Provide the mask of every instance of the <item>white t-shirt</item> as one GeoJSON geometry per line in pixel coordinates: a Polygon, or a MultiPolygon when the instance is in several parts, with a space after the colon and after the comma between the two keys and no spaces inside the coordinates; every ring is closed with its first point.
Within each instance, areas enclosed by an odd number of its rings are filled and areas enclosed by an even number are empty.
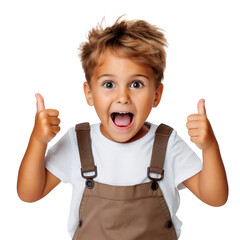
{"type": "MultiPolygon", "coordinates": [[[[157,125],[151,123],[150,129],[146,135],[140,139],[130,143],[120,143],[114,142],[102,135],[100,128],[100,123],[90,125],[90,133],[94,160],[98,170],[98,175],[94,180],[106,184],[120,186],[127,186],[145,183],[150,181],[147,176],[147,169],[150,165],[153,144],[157,125]]],[[[164,179],[159,182],[162,191],[170,212],[176,231],[179,238],[182,222],[177,218],[176,213],[179,207],[180,201],[178,190],[184,188],[182,182],[202,170],[202,162],[198,157],[182,139],[177,134],[174,129],[169,139],[165,158],[164,169],[164,179]]],[[[68,230],[72,239],[79,220],[79,208],[85,186],[85,179],[82,178],[80,170],[81,166],[75,130],[75,127],[69,129],[65,135],[53,146],[49,149],[45,159],[46,163],[46,168],[53,174],[63,182],[72,184],[72,198],[68,223],[68,230]]]]}

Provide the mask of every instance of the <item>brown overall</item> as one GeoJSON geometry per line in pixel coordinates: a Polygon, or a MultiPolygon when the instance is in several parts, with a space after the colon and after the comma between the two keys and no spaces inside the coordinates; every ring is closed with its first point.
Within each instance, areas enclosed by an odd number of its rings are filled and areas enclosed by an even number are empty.
{"type": "Polygon", "coordinates": [[[90,133],[90,127],[88,123],[77,124],[74,130],[76,130],[82,169],[82,177],[86,179],[86,185],[80,206],[79,213],[79,223],[74,235],[73,240],[161,240],[176,240],[177,238],[174,226],[172,222],[168,207],[161,190],[157,182],[163,179],[164,175],[163,167],[168,139],[173,129],[162,123],[156,130],[152,154],[151,163],[147,170],[147,175],[151,182],[130,186],[113,186],[93,181],[97,174],[97,168],[94,163],[91,146],[90,133]],[[152,178],[149,173],[156,173],[162,176],[159,178],[152,178]],[[86,176],[85,173],[94,172],[93,176],[86,176]]]}

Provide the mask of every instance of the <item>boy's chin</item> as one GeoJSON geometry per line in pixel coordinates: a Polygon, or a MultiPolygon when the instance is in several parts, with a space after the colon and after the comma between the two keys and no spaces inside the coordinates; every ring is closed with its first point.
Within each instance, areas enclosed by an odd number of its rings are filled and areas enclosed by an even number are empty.
{"type": "Polygon", "coordinates": [[[134,117],[130,125],[126,127],[127,126],[122,127],[116,126],[116,125],[112,120],[112,119],[107,123],[106,124],[106,129],[102,122],[100,128],[102,133],[104,136],[112,141],[119,143],[129,143],[137,140],[141,138],[148,132],[149,128],[148,128],[143,124],[144,125],[140,127],[140,130],[136,125],[135,119],[134,117]]]}
{"type": "Polygon", "coordinates": [[[111,140],[118,143],[128,143],[133,142],[141,138],[147,133],[149,129],[148,130],[146,129],[141,129],[137,132],[135,133],[131,132],[133,133],[115,134],[107,137],[111,140]]]}
{"type": "Polygon", "coordinates": [[[107,138],[112,141],[119,143],[126,143],[131,142],[134,137],[131,133],[112,133],[110,129],[108,129],[109,131],[106,130],[102,123],[101,123],[100,127],[101,131],[102,134],[107,138]]]}
{"type": "Polygon", "coordinates": [[[150,128],[147,126],[143,125],[138,131],[134,133],[135,132],[128,133],[130,134],[123,135],[119,135],[116,137],[118,142],[121,143],[128,143],[136,141],[141,138],[145,136],[148,132],[150,128]]]}
{"type": "Polygon", "coordinates": [[[133,140],[134,137],[120,137],[122,138],[118,137],[114,139],[115,142],[122,143],[128,143],[134,141],[134,138],[133,140]]]}

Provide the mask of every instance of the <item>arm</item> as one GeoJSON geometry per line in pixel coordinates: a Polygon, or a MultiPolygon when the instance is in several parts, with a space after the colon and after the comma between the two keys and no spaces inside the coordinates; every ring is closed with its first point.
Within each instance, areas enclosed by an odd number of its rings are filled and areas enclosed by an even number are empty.
{"type": "Polygon", "coordinates": [[[218,144],[213,131],[210,123],[207,118],[205,109],[204,100],[200,100],[198,104],[198,114],[195,114],[188,116],[188,121],[186,125],[188,129],[188,133],[192,141],[202,150],[203,162],[203,168],[201,172],[183,182],[184,185],[191,191],[201,200],[206,203],[212,206],[220,206],[225,204],[227,200],[228,196],[228,185],[227,178],[225,170],[221,156],[218,144]]]}
{"type": "Polygon", "coordinates": [[[37,111],[35,119],[35,123],[33,131],[31,135],[27,149],[20,166],[18,175],[17,188],[17,192],[19,197],[24,201],[28,202],[32,202],[36,201],[40,199],[46,195],[55,187],[60,183],[60,180],[52,174],[47,170],[45,168],[44,160],[48,142],[61,130],[59,126],[60,120],[58,117],[58,111],[53,109],[45,109],[43,97],[39,94],[36,94],[37,102],[37,111]]]}

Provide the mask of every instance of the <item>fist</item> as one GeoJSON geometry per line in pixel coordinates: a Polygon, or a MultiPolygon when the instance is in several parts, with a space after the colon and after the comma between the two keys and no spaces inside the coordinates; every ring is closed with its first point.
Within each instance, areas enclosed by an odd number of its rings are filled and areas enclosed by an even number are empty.
{"type": "Polygon", "coordinates": [[[45,109],[45,106],[43,97],[38,93],[36,95],[35,93],[36,99],[36,106],[37,110],[35,118],[35,123],[33,131],[33,136],[39,141],[44,144],[46,144],[52,140],[60,130],[59,123],[60,125],[60,120],[58,117],[59,113],[58,110],[52,109],[45,109]]]}
{"type": "Polygon", "coordinates": [[[205,105],[205,101],[206,100],[202,99],[198,101],[198,114],[193,114],[188,116],[186,126],[188,130],[188,133],[190,137],[190,140],[198,146],[201,150],[205,150],[213,145],[216,141],[216,139],[210,123],[207,117],[206,112],[205,105]]]}

